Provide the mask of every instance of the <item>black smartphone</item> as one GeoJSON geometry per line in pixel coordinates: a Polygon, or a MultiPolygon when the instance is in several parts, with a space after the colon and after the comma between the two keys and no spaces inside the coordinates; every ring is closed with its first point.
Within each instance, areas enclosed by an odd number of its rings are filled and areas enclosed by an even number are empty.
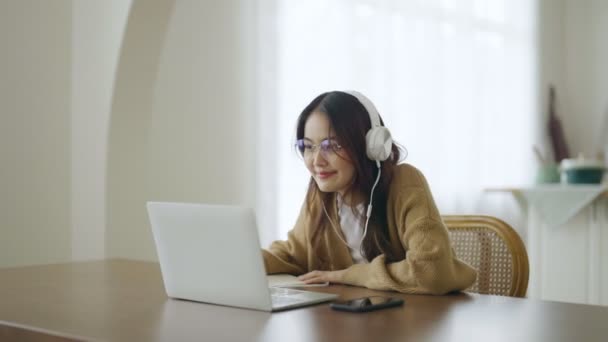
{"type": "Polygon", "coordinates": [[[354,312],[366,312],[386,308],[394,307],[403,305],[404,300],[399,298],[376,296],[367,297],[344,301],[337,301],[330,303],[330,307],[335,310],[354,312]]]}

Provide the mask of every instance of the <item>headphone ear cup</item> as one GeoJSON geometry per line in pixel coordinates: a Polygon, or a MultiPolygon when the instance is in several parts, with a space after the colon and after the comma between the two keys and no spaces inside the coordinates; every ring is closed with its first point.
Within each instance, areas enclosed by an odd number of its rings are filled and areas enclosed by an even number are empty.
{"type": "Polygon", "coordinates": [[[383,161],[387,160],[390,156],[393,142],[390,132],[387,128],[383,126],[378,126],[380,127],[375,127],[368,131],[366,135],[366,152],[369,159],[379,161],[383,161]]]}

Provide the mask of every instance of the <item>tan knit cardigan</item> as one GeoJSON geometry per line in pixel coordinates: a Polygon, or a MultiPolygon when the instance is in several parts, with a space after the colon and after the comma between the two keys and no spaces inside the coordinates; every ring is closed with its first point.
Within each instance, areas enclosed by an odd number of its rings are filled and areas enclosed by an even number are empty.
{"type": "MultiPolygon", "coordinates": [[[[268,250],[263,250],[264,263],[268,274],[283,273],[298,275],[322,268],[318,260],[324,260],[325,269],[334,270],[347,269],[338,282],[378,290],[391,290],[407,293],[432,294],[442,294],[465,289],[472,285],[476,278],[476,271],[468,265],[456,258],[450,244],[447,230],[437,209],[425,178],[419,170],[408,164],[401,164],[396,167],[390,187],[387,206],[387,217],[390,242],[400,261],[387,263],[383,254],[364,264],[354,264],[348,248],[337,235],[343,233],[338,225],[338,232],[325,220],[320,232],[319,247],[314,255],[310,240],[312,228],[319,214],[324,214],[320,203],[315,204],[309,211],[305,202],[302,208],[294,228],[289,232],[287,240],[273,242],[268,250]]],[[[333,222],[339,225],[339,221],[335,197],[326,208],[333,222]]]]}

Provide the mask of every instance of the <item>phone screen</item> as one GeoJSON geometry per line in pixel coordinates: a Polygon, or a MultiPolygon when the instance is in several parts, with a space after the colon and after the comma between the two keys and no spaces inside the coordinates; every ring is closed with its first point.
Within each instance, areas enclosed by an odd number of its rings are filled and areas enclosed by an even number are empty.
{"type": "Polygon", "coordinates": [[[396,299],[394,298],[382,297],[378,296],[374,296],[372,297],[368,297],[351,300],[343,302],[344,305],[352,306],[357,307],[362,307],[376,305],[380,305],[388,303],[396,299]]]}
{"type": "Polygon", "coordinates": [[[403,300],[399,298],[395,298],[378,296],[372,296],[345,301],[339,301],[335,302],[330,305],[333,308],[338,310],[357,311],[368,311],[382,308],[386,308],[396,306],[403,304],[403,300]]]}

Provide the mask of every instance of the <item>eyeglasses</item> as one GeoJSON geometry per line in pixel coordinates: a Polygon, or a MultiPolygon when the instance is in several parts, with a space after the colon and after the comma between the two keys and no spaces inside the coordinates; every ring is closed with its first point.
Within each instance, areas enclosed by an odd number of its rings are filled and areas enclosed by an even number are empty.
{"type": "Polygon", "coordinates": [[[319,148],[324,159],[329,158],[333,156],[343,148],[338,142],[332,139],[327,139],[323,140],[317,145],[312,144],[309,140],[303,139],[298,139],[295,145],[299,152],[302,157],[306,160],[312,159],[319,148]]]}

